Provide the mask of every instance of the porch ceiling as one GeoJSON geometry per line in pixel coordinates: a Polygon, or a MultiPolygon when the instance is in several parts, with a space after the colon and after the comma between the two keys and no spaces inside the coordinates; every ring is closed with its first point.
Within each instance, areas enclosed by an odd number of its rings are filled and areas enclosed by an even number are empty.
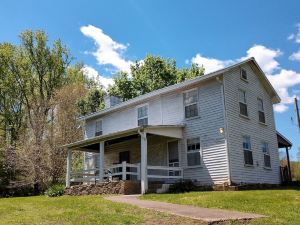
{"type": "Polygon", "coordinates": [[[183,131],[184,125],[149,125],[145,126],[141,126],[134,128],[122,131],[120,131],[87,139],[68,144],[61,146],[65,148],[82,151],[98,151],[99,149],[99,142],[104,141],[111,141],[109,142],[118,141],[124,141],[132,139],[138,137],[139,131],[149,133],[147,134],[157,135],[175,138],[181,139],[183,136],[183,131]]]}

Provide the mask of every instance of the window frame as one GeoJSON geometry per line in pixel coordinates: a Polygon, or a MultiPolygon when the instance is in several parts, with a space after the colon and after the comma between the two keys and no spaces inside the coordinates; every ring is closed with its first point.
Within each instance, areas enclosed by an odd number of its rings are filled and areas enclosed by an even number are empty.
{"type": "Polygon", "coordinates": [[[149,105],[150,104],[146,103],[144,104],[143,104],[136,106],[136,112],[137,126],[142,126],[149,125],[149,105]],[[139,109],[144,107],[147,107],[147,115],[143,117],[139,118],[139,109]],[[139,125],[139,120],[144,120],[142,119],[147,119],[147,124],[141,125],[139,125]]]}
{"type": "Polygon", "coordinates": [[[262,97],[257,97],[257,105],[258,115],[258,119],[259,123],[266,125],[266,118],[265,111],[264,102],[262,97]],[[263,113],[264,117],[264,122],[260,121],[260,113],[263,113]],[[261,101],[262,106],[262,110],[260,110],[259,105],[259,101],[261,101]]]}
{"type": "Polygon", "coordinates": [[[95,122],[95,130],[94,135],[95,137],[103,135],[103,120],[101,119],[97,119],[95,122]],[[101,122],[101,130],[97,131],[97,123],[98,123],[101,122]],[[100,132],[102,133],[97,135],[98,132],[100,132]]]}
{"type": "Polygon", "coordinates": [[[194,88],[192,89],[186,90],[182,92],[183,99],[184,113],[184,119],[187,120],[195,118],[198,118],[199,116],[199,93],[198,88],[194,88]],[[196,92],[197,99],[196,102],[191,103],[187,104],[185,102],[185,95],[191,92],[196,92]],[[189,117],[186,117],[186,107],[193,106],[191,105],[196,105],[197,113],[197,115],[189,117]]]}
{"type": "Polygon", "coordinates": [[[186,161],[187,159],[186,163],[186,167],[189,168],[195,168],[202,167],[203,161],[202,155],[202,151],[201,138],[198,136],[194,137],[186,138],[186,161]],[[199,153],[200,160],[200,164],[196,165],[189,165],[188,160],[188,154],[193,154],[195,153],[199,153]],[[199,141],[199,149],[193,150],[188,150],[188,141],[194,139],[198,139],[199,141]]]}
{"type": "Polygon", "coordinates": [[[243,151],[244,161],[244,165],[247,166],[253,167],[254,166],[253,153],[252,147],[251,144],[251,137],[248,135],[242,135],[242,139],[243,151]],[[245,155],[245,151],[251,152],[252,164],[246,163],[245,155]],[[249,140],[249,148],[245,148],[244,145],[245,141],[244,143],[244,138],[250,139],[249,140]]]}
{"type": "Polygon", "coordinates": [[[248,100],[247,102],[248,99],[246,90],[242,89],[239,88],[238,91],[238,99],[239,115],[241,116],[249,119],[248,102],[247,104],[248,100]],[[246,113],[247,115],[242,114],[241,111],[241,105],[239,104],[244,104],[246,107],[246,113]],[[245,102],[241,102],[240,99],[240,92],[243,92],[244,94],[244,98],[245,102]]]}
{"type": "Polygon", "coordinates": [[[240,68],[240,76],[241,80],[246,81],[244,82],[249,82],[248,78],[248,74],[246,69],[242,68],[240,68]],[[246,78],[243,77],[243,70],[246,74],[246,78]]]}
{"type": "Polygon", "coordinates": [[[270,152],[269,143],[265,141],[262,141],[261,144],[261,148],[263,155],[263,160],[264,168],[271,169],[272,167],[271,160],[271,156],[270,152]],[[265,163],[265,156],[268,156],[270,161],[270,166],[267,166],[265,163]],[[267,151],[265,153],[264,149],[266,146],[267,151]]]}

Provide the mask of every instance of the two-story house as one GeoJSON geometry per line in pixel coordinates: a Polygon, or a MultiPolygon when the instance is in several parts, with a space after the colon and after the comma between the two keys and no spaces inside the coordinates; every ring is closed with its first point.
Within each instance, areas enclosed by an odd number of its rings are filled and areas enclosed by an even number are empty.
{"type": "Polygon", "coordinates": [[[141,182],[141,193],[147,192],[148,182],[157,181],[171,183],[180,179],[188,179],[200,185],[212,185],[223,184],[228,185],[246,183],[257,183],[280,184],[280,173],[277,134],[274,121],[273,104],[280,103],[280,98],[253,57],[234,65],[200,77],[160,89],[124,102],[113,96],[106,98],[106,108],[98,112],[79,118],[85,123],[85,139],[65,146],[68,150],[67,171],[67,186],[76,179],[71,177],[71,154],[73,150],[85,151],[85,170],[88,174],[76,180],[84,182],[94,179],[101,182],[110,177],[126,180],[137,180],[141,182]]]}

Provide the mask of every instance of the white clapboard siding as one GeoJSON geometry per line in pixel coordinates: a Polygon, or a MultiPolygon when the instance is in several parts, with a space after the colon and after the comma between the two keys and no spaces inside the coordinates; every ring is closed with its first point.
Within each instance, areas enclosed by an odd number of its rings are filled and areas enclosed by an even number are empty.
{"type": "Polygon", "coordinates": [[[235,183],[268,183],[277,184],[280,182],[279,165],[279,156],[278,154],[276,132],[273,111],[271,99],[263,87],[257,76],[253,71],[249,64],[244,64],[243,68],[246,69],[248,76],[248,83],[240,79],[240,69],[236,68],[224,74],[225,100],[227,111],[228,139],[229,156],[230,162],[231,180],[235,183]],[[254,165],[253,167],[246,167],[244,164],[244,160],[242,144],[242,135],[249,135],[251,139],[254,165]],[[239,114],[238,95],[238,89],[242,89],[246,91],[248,107],[249,119],[242,118],[239,114]],[[264,141],[268,143],[271,155],[271,170],[265,169],[263,165],[263,154],[261,148],[261,142],[264,141]],[[258,109],[257,98],[259,97],[263,99],[266,119],[266,125],[259,124],[258,119],[258,109]]]}
{"type": "Polygon", "coordinates": [[[185,169],[184,172],[184,178],[187,179],[197,180],[202,184],[218,184],[228,182],[228,172],[227,153],[224,134],[220,134],[219,130],[224,127],[224,115],[223,110],[221,86],[217,81],[213,81],[200,86],[199,87],[199,117],[197,118],[185,121],[186,125],[185,132],[185,138],[182,142],[182,165],[185,169]],[[186,141],[187,138],[192,138],[194,137],[200,137],[202,156],[202,163],[201,167],[195,168],[187,168],[186,141]]]}

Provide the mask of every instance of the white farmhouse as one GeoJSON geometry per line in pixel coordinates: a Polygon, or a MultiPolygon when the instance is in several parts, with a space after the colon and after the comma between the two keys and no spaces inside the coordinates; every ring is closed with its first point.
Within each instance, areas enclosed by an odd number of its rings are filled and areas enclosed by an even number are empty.
{"type": "Polygon", "coordinates": [[[183,179],[191,180],[199,185],[230,185],[254,183],[279,184],[281,180],[278,147],[290,147],[291,143],[276,131],[274,119],[273,104],[280,103],[280,98],[253,57],[234,65],[178,84],[166,87],[124,102],[114,97],[106,98],[107,107],[101,111],[79,118],[85,123],[85,139],[65,146],[68,148],[67,187],[72,182],[88,182],[92,180],[99,182],[109,179],[137,180],[141,185],[141,193],[147,192],[148,184],[153,181],[165,183],[171,183],[183,179]],[[73,150],[85,152],[85,176],[76,179],[72,178],[71,165],[71,154],[73,150]]]}

